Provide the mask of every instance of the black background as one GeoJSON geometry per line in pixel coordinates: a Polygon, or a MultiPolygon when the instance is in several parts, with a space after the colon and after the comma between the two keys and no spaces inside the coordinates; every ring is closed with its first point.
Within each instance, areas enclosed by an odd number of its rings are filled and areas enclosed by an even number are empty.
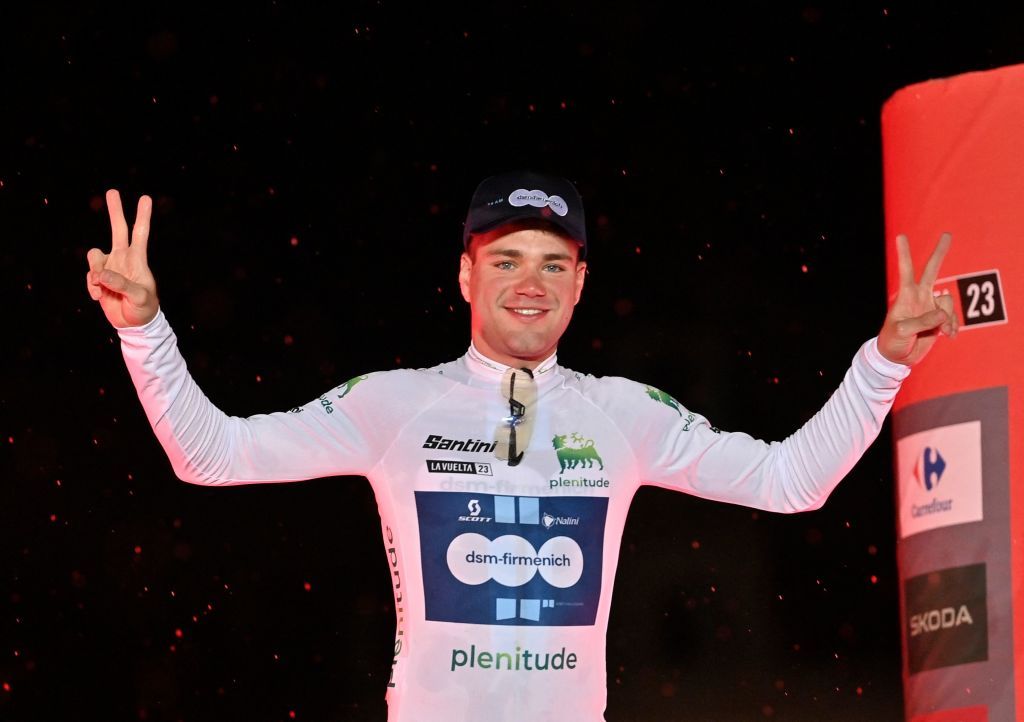
{"type": "MultiPolygon", "coordinates": [[[[558,357],[569,368],[655,383],[722,428],[781,440],[824,403],[861,343],[877,331],[885,312],[879,113],[887,96],[908,83],[1019,62],[1024,54],[1024,13],[981,4],[722,4],[695,10],[672,4],[444,4],[255,2],[232,8],[206,5],[6,8],[0,21],[3,92],[0,119],[0,254],[5,312],[0,523],[0,718],[7,720],[382,720],[394,627],[393,606],[373,496],[365,480],[333,478],[294,484],[214,490],[178,483],[149,428],[121,361],[115,335],[85,291],[86,250],[110,243],[103,191],[120,188],[130,220],[139,193],[155,198],[150,254],[163,306],[196,379],[215,403],[236,416],[290,408],[361,372],[448,361],[468,346],[468,313],[455,284],[462,222],[470,193],[482,176],[509,168],[532,167],[571,177],[585,196],[591,244],[589,283],[558,357]]],[[[648,488],[637,494],[625,533],[608,638],[608,720],[898,720],[902,710],[891,450],[888,429],[820,512],[781,517],[648,488]]]]}

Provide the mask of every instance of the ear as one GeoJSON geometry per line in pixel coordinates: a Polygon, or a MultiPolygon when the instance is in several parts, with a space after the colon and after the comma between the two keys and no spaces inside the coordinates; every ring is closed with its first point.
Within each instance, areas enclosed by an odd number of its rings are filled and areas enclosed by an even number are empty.
{"type": "Polygon", "coordinates": [[[462,295],[467,304],[471,302],[470,287],[470,280],[473,262],[468,252],[464,252],[460,258],[459,282],[462,295]]]}
{"type": "Polygon", "coordinates": [[[574,305],[578,303],[581,297],[587,270],[587,264],[584,260],[577,263],[575,271],[575,300],[574,305]]]}

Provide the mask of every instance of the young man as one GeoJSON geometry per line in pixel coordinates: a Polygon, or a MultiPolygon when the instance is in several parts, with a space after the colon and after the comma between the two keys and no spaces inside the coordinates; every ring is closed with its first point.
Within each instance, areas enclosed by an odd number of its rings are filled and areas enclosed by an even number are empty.
{"type": "Polygon", "coordinates": [[[939,334],[957,333],[951,298],[933,296],[931,288],[950,240],[944,235],[916,283],[906,238],[899,238],[901,288],[878,337],[863,344],[838,390],[818,413],[787,441],[766,443],[741,433],[723,433],[658,389],[620,378],[596,378],[559,367],[554,353],[584,286],[587,247],[582,202],[571,182],[525,171],[487,178],[472,196],[458,281],[472,313],[472,343],[464,356],[431,369],[390,371],[355,377],[300,408],[246,419],[226,416],[208,401],[189,375],[158,301],[146,258],[151,200],[140,198],[131,245],[117,192],[107,193],[114,238],[110,254],[90,250],[87,286],[121,336],[124,357],[153,429],[182,481],[218,485],[289,481],[332,475],[365,474],[376,494],[398,617],[388,701],[391,722],[488,718],[495,720],[601,720],[605,705],[605,636],[621,534],[631,499],[639,484],[653,484],[714,499],[785,513],[818,508],[875,437],[909,366],[925,356],[939,334]]]}

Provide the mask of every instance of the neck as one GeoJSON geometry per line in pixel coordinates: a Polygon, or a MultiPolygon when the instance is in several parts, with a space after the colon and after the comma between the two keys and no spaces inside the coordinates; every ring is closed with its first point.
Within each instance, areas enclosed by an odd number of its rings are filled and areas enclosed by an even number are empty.
{"type": "Polygon", "coordinates": [[[553,347],[538,355],[521,356],[501,353],[497,352],[479,337],[473,337],[472,346],[478,354],[492,361],[505,366],[534,370],[555,354],[558,346],[553,347]]]}

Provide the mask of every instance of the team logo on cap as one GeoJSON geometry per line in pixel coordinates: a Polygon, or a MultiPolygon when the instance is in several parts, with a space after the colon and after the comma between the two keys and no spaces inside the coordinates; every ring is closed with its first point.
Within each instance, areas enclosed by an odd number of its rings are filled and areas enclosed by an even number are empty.
{"type": "Polygon", "coordinates": [[[515,207],[520,207],[528,205],[539,208],[549,207],[558,215],[563,217],[567,215],[568,211],[567,205],[563,198],[557,195],[548,196],[544,191],[538,190],[529,190],[520,188],[512,192],[509,196],[508,200],[511,205],[515,207]]]}

